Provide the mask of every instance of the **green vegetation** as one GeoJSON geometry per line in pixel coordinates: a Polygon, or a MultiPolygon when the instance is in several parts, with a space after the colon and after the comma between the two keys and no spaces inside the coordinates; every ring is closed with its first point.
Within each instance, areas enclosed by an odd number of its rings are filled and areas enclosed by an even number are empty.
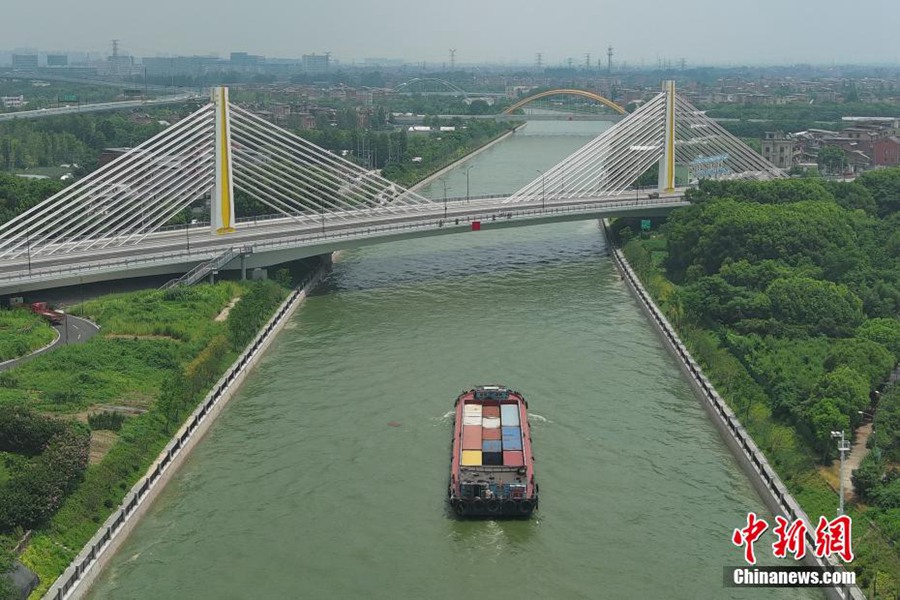
{"type": "Polygon", "coordinates": [[[634,239],[639,227],[635,220],[623,219],[613,224],[614,235],[624,241],[627,258],[691,350],[809,515],[832,515],[838,500],[822,471],[837,456],[831,430],[852,431],[862,423],[863,413],[877,412],[877,452],[873,452],[855,473],[860,499],[848,511],[857,521],[854,542],[858,557],[853,566],[864,589],[876,579],[880,595],[900,594],[900,558],[896,549],[900,531],[900,393],[892,385],[878,395],[900,355],[900,247],[894,225],[900,217],[900,169],[870,172],[850,185],[801,180],[769,182],[705,182],[690,194],[693,205],[676,211],[647,239],[634,239]]]}
{"type": "Polygon", "coordinates": [[[90,165],[94,163],[102,150],[107,147],[134,146],[150,138],[164,128],[156,120],[148,122],[131,120],[128,114],[118,114],[89,114],[65,115],[33,120],[16,120],[0,123],[0,168],[8,170],[20,170],[35,167],[50,167],[65,163],[69,164],[90,165]]]}
{"type": "Polygon", "coordinates": [[[51,342],[57,334],[50,325],[41,317],[23,309],[4,310],[0,308],[0,362],[23,356],[40,348],[51,342]]]}
{"type": "Polygon", "coordinates": [[[20,527],[36,525],[35,534],[21,560],[40,576],[42,584],[32,597],[39,597],[59,575],[153,461],[171,436],[288,292],[271,281],[251,283],[228,282],[162,291],[148,291],[113,295],[86,302],[80,309],[103,327],[101,334],[80,345],[65,346],[0,375],[0,428],[0,440],[14,440],[14,445],[0,447],[3,464],[0,481],[0,540],[7,549],[21,536],[20,527]],[[88,440],[101,429],[116,431],[114,443],[107,454],[96,456],[86,468],[88,440]],[[26,490],[35,498],[49,497],[51,488],[66,492],[53,494],[56,504],[7,499],[10,489],[26,490]],[[215,318],[234,297],[242,297],[227,320],[217,322],[215,318]],[[111,405],[137,407],[136,416],[102,408],[111,405]],[[29,430],[16,424],[24,419],[33,424],[29,430]],[[88,422],[92,429],[72,420],[75,416],[88,422]],[[53,419],[39,415],[52,412],[53,419]],[[31,485],[18,485],[27,478],[31,485]],[[65,477],[53,475],[61,469],[65,477]]]}

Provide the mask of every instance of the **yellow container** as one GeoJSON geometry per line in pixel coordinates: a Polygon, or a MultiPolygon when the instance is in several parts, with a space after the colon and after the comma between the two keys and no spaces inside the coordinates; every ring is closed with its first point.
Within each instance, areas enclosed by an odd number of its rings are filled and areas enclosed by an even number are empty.
{"type": "Polygon", "coordinates": [[[462,450],[461,466],[482,466],[482,451],[470,450],[462,450]]]}

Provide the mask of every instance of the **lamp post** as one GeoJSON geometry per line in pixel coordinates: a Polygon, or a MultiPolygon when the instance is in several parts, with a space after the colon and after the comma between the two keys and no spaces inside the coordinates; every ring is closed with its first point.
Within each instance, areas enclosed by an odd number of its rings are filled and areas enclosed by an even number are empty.
{"type": "Polygon", "coordinates": [[[444,212],[444,218],[446,221],[447,217],[447,187],[446,180],[442,178],[441,182],[443,185],[443,190],[444,212]]]}
{"type": "Polygon", "coordinates": [[[839,476],[840,480],[839,495],[840,493],[838,515],[840,516],[844,515],[844,467],[845,453],[850,450],[850,446],[849,441],[845,439],[844,430],[839,431],[831,431],[831,438],[839,439],[838,448],[840,455],[840,465],[839,476]]]}
{"type": "Polygon", "coordinates": [[[190,242],[189,238],[190,222],[188,221],[185,228],[186,234],[186,249],[189,254],[190,251],[190,242]]]}
{"type": "Polygon", "coordinates": [[[859,415],[868,416],[872,418],[872,427],[873,449],[873,453],[876,459],[879,457],[878,452],[877,442],[876,427],[876,421],[877,413],[874,411],[870,412],[864,411],[857,411],[859,415]]]}
{"type": "Polygon", "coordinates": [[[469,178],[469,171],[476,165],[473,165],[468,167],[465,171],[466,175],[466,203],[468,204],[470,199],[469,186],[470,179],[469,178]]]}
{"type": "Polygon", "coordinates": [[[545,173],[537,168],[536,171],[541,175],[542,189],[542,194],[541,198],[542,202],[542,212],[545,208],[545,173]]]}

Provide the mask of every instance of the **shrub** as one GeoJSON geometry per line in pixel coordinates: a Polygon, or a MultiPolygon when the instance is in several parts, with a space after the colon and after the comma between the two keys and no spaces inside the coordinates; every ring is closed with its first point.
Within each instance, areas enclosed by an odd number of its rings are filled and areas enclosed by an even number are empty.
{"type": "Polygon", "coordinates": [[[88,416],[88,422],[92,430],[102,430],[119,431],[126,418],[124,414],[113,411],[104,411],[100,413],[94,413],[88,416]]]}

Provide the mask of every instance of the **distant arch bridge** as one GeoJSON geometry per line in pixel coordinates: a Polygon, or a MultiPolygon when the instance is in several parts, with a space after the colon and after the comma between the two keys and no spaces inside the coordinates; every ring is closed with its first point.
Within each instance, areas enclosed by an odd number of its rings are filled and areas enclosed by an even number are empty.
{"type": "Polygon", "coordinates": [[[628,114],[625,108],[606,98],[595,93],[589,91],[574,89],[555,89],[538,93],[524,98],[513,104],[503,111],[502,115],[514,115],[515,111],[527,105],[545,98],[562,95],[580,97],[592,100],[606,106],[620,115],[628,114]]]}

